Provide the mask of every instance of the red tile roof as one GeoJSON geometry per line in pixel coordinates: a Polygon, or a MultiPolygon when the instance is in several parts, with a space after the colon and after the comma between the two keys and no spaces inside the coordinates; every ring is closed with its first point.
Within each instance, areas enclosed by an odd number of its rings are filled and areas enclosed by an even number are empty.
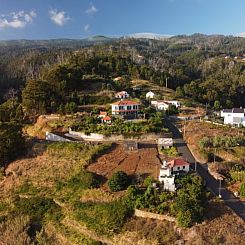
{"type": "Polygon", "coordinates": [[[189,163],[182,159],[175,159],[171,160],[168,164],[172,167],[181,166],[186,166],[191,165],[189,163]]]}
{"type": "Polygon", "coordinates": [[[103,121],[111,121],[111,117],[107,116],[103,118],[103,121]]]}
{"type": "Polygon", "coordinates": [[[106,111],[105,111],[100,111],[100,115],[105,115],[106,117],[107,113],[106,111]]]}
{"type": "Polygon", "coordinates": [[[120,100],[122,101],[118,101],[114,103],[111,104],[114,105],[118,105],[122,106],[127,105],[137,105],[141,104],[138,102],[132,101],[120,100]]]}

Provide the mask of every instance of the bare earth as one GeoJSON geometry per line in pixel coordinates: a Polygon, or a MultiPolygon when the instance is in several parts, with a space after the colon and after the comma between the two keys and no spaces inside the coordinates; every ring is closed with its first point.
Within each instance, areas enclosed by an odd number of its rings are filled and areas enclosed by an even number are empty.
{"type": "Polygon", "coordinates": [[[115,146],[109,153],[100,157],[93,163],[89,165],[88,170],[102,176],[106,177],[107,179],[110,178],[113,172],[121,170],[125,172],[129,175],[132,175],[136,173],[143,174],[147,176],[149,175],[155,178],[157,178],[161,162],[157,156],[158,155],[157,148],[152,145],[148,146],[145,146],[145,148],[141,148],[137,151],[127,152],[124,150],[124,146],[120,144],[115,146]]]}

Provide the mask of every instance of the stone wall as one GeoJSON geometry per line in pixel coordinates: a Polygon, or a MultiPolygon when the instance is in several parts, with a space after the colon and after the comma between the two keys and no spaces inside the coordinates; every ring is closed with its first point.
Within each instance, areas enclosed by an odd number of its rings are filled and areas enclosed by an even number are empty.
{"type": "Polygon", "coordinates": [[[131,140],[144,142],[155,141],[159,138],[163,138],[163,134],[158,134],[154,133],[144,134],[138,136],[126,137],[123,135],[114,135],[106,136],[102,134],[92,133],[88,135],[85,134],[85,133],[73,131],[74,130],[69,129],[69,133],[65,135],[67,135],[69,137],[73,137],[80,138],[86,141],[95,141],[112,142],[125,141],[129,141],[131,140]]]}
{"type": "Polygon", "coordinates": [[[55,133],[46,132],[45,139],[50,141],[61,142],[70,142],[72,141],[61,136],[54,134],[55,133]]]}
{"type": "Polygon", "coordinates": [[[161,220],[166,220],[170,222],[176,222],[176,219],[167,215],[156,214],[151,212],[148,212],[137,209],[135,209],[135,216],[138,217],[147,218],[161,220]]]}

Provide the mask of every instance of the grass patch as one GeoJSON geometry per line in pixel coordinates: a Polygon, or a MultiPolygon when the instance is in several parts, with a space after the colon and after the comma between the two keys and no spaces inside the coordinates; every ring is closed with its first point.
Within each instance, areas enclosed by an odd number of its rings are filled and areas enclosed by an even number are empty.
{"type": "Polygon", "coordinates": [[[121,229],[128,218],[132,216],[133,212],[133,208],[126,198],[122,198],[117,200],[110,203],[85,203],[77,202],[74,207],[74,215],[76,220],[81,221],[86,224],[87,227],[94,230],[99,234],[104,234],[111,235],[114,233],[118,233],[121,229]]]}
{"type": "Polygon", "coordinates": [[[41,222],[41,223],[50,220],[56,221],[60,221],[63,217],[63,213],[62,215],[61,209],[51,198],[37,197],[34,197],[30,198],[20,198],[16,200],[15,204],[15,208],[14,212],[18,214],[27,215],[32,219],[41,222]]]}
{"type": "Polygon", "coordinates": [[[111,144],[90,145],[82,143],[74,142],[55,142],[48,145],[47,150],[48,154],[53,157],[60,158],[71,159],[74,161],[79,161],[86,165],[92,162],[94,158],[98,156],[111,147],[111,144]]]}

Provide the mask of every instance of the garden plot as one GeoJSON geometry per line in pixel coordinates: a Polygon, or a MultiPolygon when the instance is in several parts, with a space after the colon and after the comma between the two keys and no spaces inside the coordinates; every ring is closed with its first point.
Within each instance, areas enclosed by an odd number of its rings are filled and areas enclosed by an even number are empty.
{"type": "Polygon", "coordinates": [[[94,162],[88,166],[88,170],[93,172],[106,178],[110,178],[113,173],[120,170],[125,172],[129,175],[140,174],[147,176],[149,175],[157,179],[159,169],[161,165],[158,155],[157,148],[151,145],[143,147],[139,147],[137,151],[128,152],[130,151],[125,151],[123,144],[116,144],[111,151],[104,155],[97,158],[95,162],[94,162]]]}

